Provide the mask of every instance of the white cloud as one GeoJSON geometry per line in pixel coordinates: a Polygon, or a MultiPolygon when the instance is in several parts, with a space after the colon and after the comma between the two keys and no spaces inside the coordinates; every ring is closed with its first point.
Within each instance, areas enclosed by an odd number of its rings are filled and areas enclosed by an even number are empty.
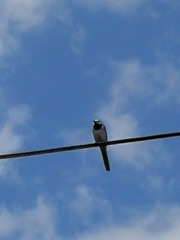
{"type": "Polygon", "coordinates": [[[59,196],[61,200],[61,205],[64,207],[62,212],[65,216],[65,222],[67,222],[67,225],[71,224],[73,234],[76,228],[75,232],[77,232],[80,226],[87,229],[94,229],[95,224],[97,229],[100,226],[110,224],[112,220],[113,216],[112,209],[110,203],[104,196],[102,189],[98,188],[94,188],[86,184],[82,183],[82,179],[80,184],[74,185],[73,190],[60,193],[59,196]],[[62,202],[64,203],[63,206],[62,202]],[[79,221],[76,220],[79,219],[79,221]]]}
{"type": "Polygon", "coordinates": [[[69,26],[70,25],[71,25],[73,21],[72,20],[72,9],[69,4],[68,0],[60,0],[62,1],[57,0],[53,0],[54,2],[53,14],[58,18],[56,19],[58,19],[65,24],[69,26]]]}
{"type": "MultiPolygon", "coordinates": [[[[26,126],[29,120],[30,116],[30,111],[28,107],[29,106],[22,105],[24,106],[9,107],[5,106],[1,108],[1,119],[0,130],[0,150],[1,154],[16,151],[22,147],[24,140],[24,139],[27,135],[24,130],[22,131],[23,128],[27,130],[26,126]]],[[[4,177],[8,175],[12,175],[13,174],[11,161],[7,160],[1,160],[0,163],[0,176],[4,177]]]]}
{"type": "MultiPolygon", "coordinates": [[[[180,232],[180,210],[179,206],[161,205],[156,206],[150,213],[142,213],[138,211],[131,211],[131,214],[128,220],[124,221],[118,221],[115,217],[112,221],[110,214],[106,212],[110,206],[104,205],[104,199],[98,199],[101,201],[95,201],[98,197],[94,192],[85,186],[79,186],[77,189],[77,196],[74,200],[76,205],[72,206],[83,211],[84,211],[84,219],[81,219],[82,215],[76,215],[76,221],[79,222],[78,219],[89,221],[89,215],[87,215],[87,208],[91,208],[94,207],[98,212],[98,219],[99,217],[99,208],[104,211],[103,219],[101,217],[101,224],[97,224],[97,218],[93,224],[93,227],[89,227],[83,232],[75,232],[69,231],[68,234],[72,239],[81,240],[88,240],[92,239],[99,240],[103,240],[110,239],[115,240],[119,239],[136,240],[142,239],[147,240],[159,239],[160,240],[178,240],[180,232]],[[88,206],[86,208],[86,200],[88,206]]],[[[50,202],[41,196],[38,196],[35,206],[25,209],[18,208],[9,210],[9,209],[3,206],[0,207],[0,237],[3,239],[7,238],[31,240],[40,239],[48,240],[65,239],[64,233],[66,234],[61,227],[61,221],[56,222],[61,216],[57,215],[56,207],[50,202]]],[[[72,219],[73,217],[72,213],[68,216],[66,215],[67,218],[72,219]]],[[[97,216],[97,211],[95,217],[97,216]]]]}
{"type": "Polygon", "coordinates": [[[1,0],[0,5],[0,56],[1,58],[10,54],[19,47],[19,40],[20,34],[31,29],[40,25],[45,21],[45,17],[47,12],[49,2],[51,1],[47,0],[1,0]]]}
{"type": "MultiPolygon", "coordinates": [[[[68,235],[71,239],[82,240],[88,240],[92,239],[99,240],[103,240],[110,239],[115,240],[119,239],[136,240],[142,239],[147,240],[159,239],[160,240],[178,240],[180,232],[180,210],[179,206],[161,205],[156,206],[150,213],[144,212],[143,214],[137,210],[129,212],[129,219],[125,221],[119,221],[115,218],[111,220],[111,216],[107,211],[110,205],[104,204],[105,200],[104,198],[97,201],[99,195],[95,195],[92,189],[87,188],[87,186],[81,185],[76,189],[77,196],[72,200],[76,203],[72,206],[80,212],[74,216],[76,216],[76,221],[79,222],[79,218],[87,227],[86,222],[90,220],[87,210],[90,206],[91,211],[90,212],[92,215],[92,208],[96,209],[95,219],[92,227],[88,226],[84,232],[76,232],[69,230],[68,235]],[[100,220],[101,224],[98,224],[97,215],[100,220]],[[103,210],[100,214],[99,209],[103,210]],[[84,216],[82,219],[82,215],[84,211],[84,216]],[[100,219],[101,214],[103,217],[100,219]]],[[[30,208],[24,209],[19,208],[11,210],[3,206],[0,207],[0,237],[3,239],[7,238],[32,240],[37,239],[51,240],[52,239],[66,239],[66,233],[61,226],[61,221],[56,221],[62,217],[57,215],[56,207],[50,202],[45,199],[41,196],[39,196],[36,201],[36,205],[30,208]]],[[[73,212],[71,211],[69,217],[66,213],[66,218],[73,219],[73,212]]]]}
{"type": "Polygon", "coordinates": [[[77,0],[77,4],[81,4],[81,5],[89,8],[90,9],[95,10],[104,9],[111,10],[122,13],[128,13],[135,10],[139,7],[147,2],[147,0],[146,1],[138,0],[77,0]]]}
{"type": "Polygon", "coordinates": [[[109,239],[116,240],[118,239],[137,240],[141,239],[146,240],[151,240],[155,239],[162,240],[178,240],[180,232],[180,216],[179,218],[180,211],[179,207],[174,207],[164,206],[162,207],[158,207],[150,214],[145,217],[141,217],[135,216],[137,217],[132,219],[126,224],[114,224],[114,226],[107,226],[92,232],[83,235],[75,238],[75,239],[80,240],[88,240],[92,239],[97,240],[104,240],[109,239]]]}
{"type": "MultiPolygon", "coordinates": [[[[171,64],[148,66],[141,64],[141,62],[137,60],[117,63],[112,63],[114,74],[114,79],[110,91],[110,97],[108,102],[104,103],[104,107],[99,110],[99,116],[106,122],[109,135],[109,139],[116,139],[135,136],[139,135],[143,131],[147,132],[144,123],[148,110],[157,109],[163,105],[165,108],[165,104],[169,106],[174,104],[178,105],[180,101],[180,95],[179,97],[180,87],[179,79],[180,73],[178,68],[171,64]]],[[[114,147],[112,152],[119,161],[125,161],[140,166],[145,165],[156,158],[163,160],[166,154],[165,150],[160,143],[153,146],[147,143],[145,144],[141,143],[141,145],[135,144],[130,144],[119,147],[114,147]],[[162,157],[162,152],[164,153],[162,157]]]]}
{"type": "MultiPolygon", "coordinates": [[[[26,1],[20,0],[7,0],[1,2],[1,10],[2,12],[1,17],[5,24],[10,24],[14,25],[15,29],[22,31],[25,31],[29,29],[34,26],[38,25],[42,23],[44,19],[46,11],[46,4],[49,2],[46,0],[24,0],[26,1]]],[[[11,28],[11,25],[9,25],[9,28],[11,28]]]]}
{"type": "Polygon", "coordinates": [[[12,151],[19,149],[22,145],[24,135],[18,134],[18,130],[19,126],[20,128],[25,124],[26,124],[29,119],[30,115],[29,108],[26,106],[16,106],[18,107],[14,107],[7,110],[5,122],[0,127],[0,149],[1,153],[5,152],[12,151]]]}
{"type": "MultiPolygon", "coordinates": [[[[100,9],[105,9],[109,11],[117,12],[129,16],[133,15],[129,13],[134,12],[142,6],[148,7],[150,5],[149,0],[77,0],[73,1],[65,0],[57,1],[59,0],[1,0],[0,5],[0,58],[13,54],[12,53],[20,47],[20,40],[21,34],[35,28],[42,26],[42,24],[46,22],[50,16],[57,17],[60,21],[72,26],[74,23],[73,14],[74,6],[82,6],[89,9],[99,10],[100,9]]],[[[79,54],[81,51],[86,35],[84,29],[80,28],[76,29],[72,35],[71,46],[74,51],[79,54]]]]}
{"type": "MultiPolygon", "coordinates": [[[[152,98],[153,102],[171,101],[175,101],[179,102],[180,98],[178,93],[180,89],[180,85],[178,80],[179,78],[180,72],[177,67],[170,63],[159,65],[154,65],[150,66],[141,64],[140,60],[134,60],[130,61],[117,63],[112,64],[115,72],[115,81],[112,87],[111,93],[113,98],[120,99],[116,104],[122,101],[127,104],[131,101],[131,98],[136,98],[140,100],[147,98],[152,98]]],[[[125,103],[123,107],[126,107],[125,103]]]]}
{"type": "Polygon", "coordinates": [[[71,46],[71,48],[75,54],[80,55],[82,53],[84,46],[86,37],[86,33],[84,28],[82,26],[78,26],[74,31],[72,34],[70,46],[71,46]]]}
{"type": "Polygon", "coordinates": [[[83,215],[84,221],[88,215],[88,220],[90,223],[90,218],[93,216],[89,216],[95,211],[103,215],[104,210],[106,210],[106,214],[108,213],[109,218],[110,216],[111,208],[107,200],[102,197],[101,195],[101,191],[97,189],[96,190],[86,185],[78,185],[75,190],[75,194],[71,203],[70,202],[70,207],[75,210],[76,210],[78,214],[82,217],[83,215]]]}
{"type": "MultiPolygon", "coordinates": [[[[89,188],[88,187],[84,185],[79,185],[75,190],[75,197],[74,195],[73,200],[70,204],[70,207],[74,210],[75,210],[78,215],[85,220],[88,215],[88,220],[89,222],[90,215],[92,211],[93,206],[94,198],[91,193],[89,188]]],[[[87,219],[86,222],[87,224],[87,219]]]]}
{"type": "Polygon", "coordinates": [[[64,1],[64,2],[68,2],[69,6],[73,4],[77,6],[85,7],[85,8],[93,11],[104,10],[111,12],[117,13],[122,15],[132,17],[133,13],[140,12],[141,16],[157,18],[161,16],[160,15],[162,11],[157,8],[156,4],[164,6],[168,6],[169,8],[178,9],[179,7],[179,2],[175,0],[170,2],[171,1],[161,0],[111,0],[74,0],[73,2],[69,0],[64,1]]]}
{"type": "Polygon", "coordinates": [[[18,234],[18,239],[22,239],[31,240],[39,239],[50,240],[54,239],[59,239],[61,238],[57,238],[55,227],[56,223],[56,216],[54,207],[42,197],[40,196],[37,200],[36,206],[32,208],[27,209],[23,210],[19,209],[11,211],[4,207],[0,207],[0,235],[1,239],[10,238],[8,237],[13,237],[13,239],[17,239],[15,236],[18,234]]]}

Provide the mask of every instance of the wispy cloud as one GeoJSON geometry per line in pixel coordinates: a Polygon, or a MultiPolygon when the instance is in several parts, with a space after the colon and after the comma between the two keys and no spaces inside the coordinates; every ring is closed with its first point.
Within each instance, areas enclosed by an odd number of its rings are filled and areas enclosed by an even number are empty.
{"type": "Polygon", "coordinates": [[[73,240],[73,236],[78,233],[83,232],[87,229],[91,232],[94,228],[98,229],[103,226],[107,225],[111,223],[113,218],[113,214],[111,205],[108,199],[104,196],[104,192],[99,186],[95,187],[89,186],[91,185],[84,182],[85,178],[77,183],[77,179],[74,178],[74,182],[73,180],[67,189],[67,190],[59,192],[59,197],[61,208],[60,216],[63,220],[63,224],[66,226],[71,226],[71,231],[69,234],[73,240]]]}
{"type": "MultiPolygon", "coordinates": [[[[15,106],[11,107],[9,106],[5,106],[1,108],[1,112],[0,137],[0,150],[1,154],[16,151],[22,147],[24,140],[25,137],[27,137],[27,133],[25,133],[25,130],[22,130],[23,128],[27,130],[26,126],[29,121],[30,117],[31,116],[29,107],[25,105],[21,105],[19,106],[15,106]]],[[[0,163],[0,176],[5,177],[5,176],[13,174],[11,162],[7,160],[1,160],[0,163]]]]}
{"type": "Polygon", "coordinates": [[[69,205],[71,212],[72,215],[79,216],[84,225],[90,227],[88,228],[92,228],[93,225],[94,227],[94,221],[97,215],[99,216],[99,219],[96,219],[96,223],[97,225],[101,225],[101,219],[105,224],[109,223],[112,219],[112,213],[110,203],[104,197],[101,190],[99,189],[94,189],[89,186],[84,184],[79,184],[75,189],[73,198],[69,205]]]}
{"type": "Polygon", "coordinates": [[[11,211],[4,207],[0,207],[0,237],[5,239],[6,238],[10,239],[8,238],[14,237],[12,238],[17,239],[16,234],[19,236],[18,239],[25,239],[29,240],[38,239],[46,239],[44,240],[59,239],[56,234],[55,225],[56,216],[54,207],[42,197],[40,195],[37,199],[36,205],[34,207],[27,209],[15,209],[11,211]]]}
{"type": "Polygon", "coordinates": [[[40,25],[45,21],[45,17],[47,12],[49,1],[50,0],[27,0],[25,1],[21,0],[2,0],[0,4],[0,56],[1,58],[5,56],[9,55],[19,47],[19,38],[21,34],[22,33],[31,30],[31,29],[40,25]]]}
{"type": "Polygon", "coordinates": [[[86,33],[85,29],[81,26],[78,26],[74,31],[72,34],[71,41],[70,45],[72,50],[75,54],[80,55],[82,53],[84,46],[86,37],[86,33]]]}
{"type": "Polygon", "coordinates": [[[2,1],[1,4],[1,10],[2,12],[1,17],[5,25],[6,24],[12,24],[12,25],[8,27],[14,27],[14,29],[16,29],[20,31],[25,31],[31,28],[32,27],[42,23],[43,22],[46,11],[46,9],[48,2],[47,0],[43,1],[44,0],[36,0],[38,1],[32,0],[33,1],[28,0],[24,1],[20,0],[10,0],[12,1],[6,0],[8,1],[2,1]]]}
{"type": "Polygon", "coordinates": [[[131,12],[135,10],[139,7],[147,2],[147,0],[146,1],[138,0],[126,0],[128,1],[120,0],[84,0],[76,0],[77,4],[81,4],[81,5],[93,10],[105,9],[108,10],[123,13],[127,13],[131,12]]]}
{"type": "Polygon", "coordinates": [[[15,107],[8,109],[6,119],[4,123],[1,127],[0,136],[0,151],[3,152],[12,151],[20,148],[22,144],[23,136],[23,134],[21,137],[21,134],[18,134],[18,128],[19,128],[25,124],[26,124],[28,120],[30,115],[29,112],[29,108],[26,106],[19,106],[15,107]]]}
{"type": "MultiPolygon", "coordinates": [[[[94,216],[96,224],[92,228],[88,227],[92,231],[86,230],[79,232],[71,232],[68,234],[72,239],[85,240],[93,239],[98,240],[105,239],[111,239],[115,240],[121,238],[130,240],[136,240],[140,239],[151,240],[155,238],[162,240],[178,239],[180,232],[180,208],[176,205],[173,206],[160,204],[154,207],[150,213],[144,213],[140,211],[131,211],[129,219],[124,222],[118,221],[115,217],[112,221],[111,216],[112,212],[106,212],[110,206],[106,203],[104,198],[100,199],[94,193],[92,189],[87,188],[87,186],[79,186],[77,189],[74,205],[72,205],[73,208],[77,208],[78,216],[76,213],[76,221],[82,220],[82,216],[84,215],[83,221],[86,226],[88,221],[92,220],[87,213],[93,214],[93,207],[98,213],[98,217],[100,220],[101,224],[98,224],[97,213],[94,216]]],[[[43,197],[38,196],[35,205],[25,209],[19,208],[10,210],[2,205],[0,208],[0,238],[18,239],[26,239],[30,240],[37,239],[43,239],[47,240],[54,239],[66,239],[66,235],[63,230],[60,221],[57,226],[57,220],[61,215],[57,216],[56,207],[52,202],[48,201],[43,197]]],[[[71,213],[69,217],[72,226],[73,213],[71,209],[71,213]]],[[[67,213],[65,218],[68,218],[67,213]]]]}
{"type": "MultiPolygon", "coordinates": [[[[76,196],[74,200],[74,204],[70,207],[77,209],[78,215],[76,213],[76,221],[83,220],[84,224],[86,225],[88,221],[92,220],[87,213],[93,214],[92,208],[93,209],[99,212],[94,215],[95,221],[97,224],[92,227],[85,228],[84,231],[68,233],[71,239],[86,240],[94,239],[97,240],[111,239],[115,240],[120,238],[131,240],[136,240],[140,239],[149,240],[157,239],[164,240],[178,239],[180,232],[180,208],[176,205],[168,205],[160,204],[154,207],[150,213],[146,212],[146,213],[136,210],[129,211],[129,219],[124,222],[118,221],[115,217],[112,221],[111,216],[112,212],[106,212],[110,206],[106,203],[104,198],[98,199],[98,196],[94,194],[93,190],[86,186],[81,185],[76,190],[76,196]],[[101,224],[98,224],[97,215],[100,220],[101,224]]],[[[67,239],[61,224],[60,220],[57,226],[57,219],[62,215],[57,216],[56,207],[52,202],[48,201],[43,197],[38,196],[35,205],[25,209],[19,208],[10,210],[2,205],[0,208],[0,238],[18,239],[26,239],[30,240],[37,239],[43,239],[47,240],[54,239],[67,239]]],[[[71,225],[73,229],[72,220],[74,216],[72,210],[71,210],[69,217],[66,213],[66,218],[71,219],[71,225]]]]}
{"type": "MultiPolygon", "coordinates": [[[[138,60],[124,62],[112,63],[114,78],[110,91],[110,98],[99,111],[99,116],[106,121],[107,125],[108,125],[109,135],[111,139],[116,139],[125,137],[129,137],[141,134],[143,132],[147,132],[146,127],[144,123],[152,110],[158,109],[167,105],[167,108],[174,103],[177,107],[180,101],[179,97],[180,85],[178,79],[180,72],[176,66],[169,64],[150,66],[144,65],[138,60]],[[145,102],[146,108],[140,108],[145,102]]],[[[113,152],[117,158],[131,163],[143,165],[152,160],[154,155],[162,160],[162,146],[156,144],[156,147],[152,148],[147,144],[145,145],[141,144],[141,147],[137,147],[137,145],[125,146],[118,151],[113,148],[113,152]],[[143,161],[139,160],[143,158],[143,161]]]]}
{"type": "Polygon", "coordinates": [[[175,207],[162,206],[155,208],[153,212],[145,217],[140,217],[136,216],[133,220],[131,220],[126,224],[116,224],[113,228],[112,226],[100,229],[96,231],[89,233],[83,235],[75,239],[82,240],[88,240],[92,239],[99,240],[104,240],[109,239],[116,240],[120,238],[130,240],[136,240],[140,239],[149,240],[157,239],[162,240],[169,240],[173,239],[174,240],[178,239],[180,232],[180,220],[179,215],[180,211],[179,207],[173,206],[175,207]]]}

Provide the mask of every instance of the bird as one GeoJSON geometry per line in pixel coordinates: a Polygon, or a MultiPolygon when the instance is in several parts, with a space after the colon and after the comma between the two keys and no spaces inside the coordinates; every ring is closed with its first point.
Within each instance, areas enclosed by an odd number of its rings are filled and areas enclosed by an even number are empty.
{"type": "MultiPolygon", "coordinates": [[[[105,142],[108,140],[106,128],[103,122],[99,119],[97,119],[93,120],[94,123],[93,128],[92,130],[94,139],[96,143],[105,142]]],[[[107,146],[100,146],[100,150],[102,155],[103,161],[106,171],[110,171],[110,166],[108,157],[107,152],[107,146]]]]}

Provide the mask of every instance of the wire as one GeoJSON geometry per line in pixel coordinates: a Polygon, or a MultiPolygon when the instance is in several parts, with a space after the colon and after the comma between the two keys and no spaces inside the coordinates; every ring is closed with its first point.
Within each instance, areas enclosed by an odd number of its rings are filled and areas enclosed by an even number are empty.
{"type": "Polygon", "coordinates": [[[77,145],[68,146],[53,148],[37,150],[27,151],[14,153],[4,154],[0,155],[0,159],[7,159],[12,158],[25,157],[39,155],[54,153],[60,152],[77,150],[91,148],[102,146],[112,145],[129,143],[147,141],[151,140],[167,138],[176,137],[180,136],[180,132],[169,132],[171,133],[166,133],[154,135],[145,136],[135,137],[123,139],[115,140],[99,143],[93,143],[77,145]]]}

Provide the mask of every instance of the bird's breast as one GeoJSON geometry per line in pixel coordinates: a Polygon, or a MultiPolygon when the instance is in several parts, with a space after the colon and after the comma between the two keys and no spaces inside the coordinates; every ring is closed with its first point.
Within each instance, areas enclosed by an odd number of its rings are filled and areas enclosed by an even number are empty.
{"type": "Polygon", "coordinates": [[[98,142],[103,142],[107,141],[107,137],[106,132],[102,129],[97,130],[93,129],[93,133],[95,141],[98,142]]]}

